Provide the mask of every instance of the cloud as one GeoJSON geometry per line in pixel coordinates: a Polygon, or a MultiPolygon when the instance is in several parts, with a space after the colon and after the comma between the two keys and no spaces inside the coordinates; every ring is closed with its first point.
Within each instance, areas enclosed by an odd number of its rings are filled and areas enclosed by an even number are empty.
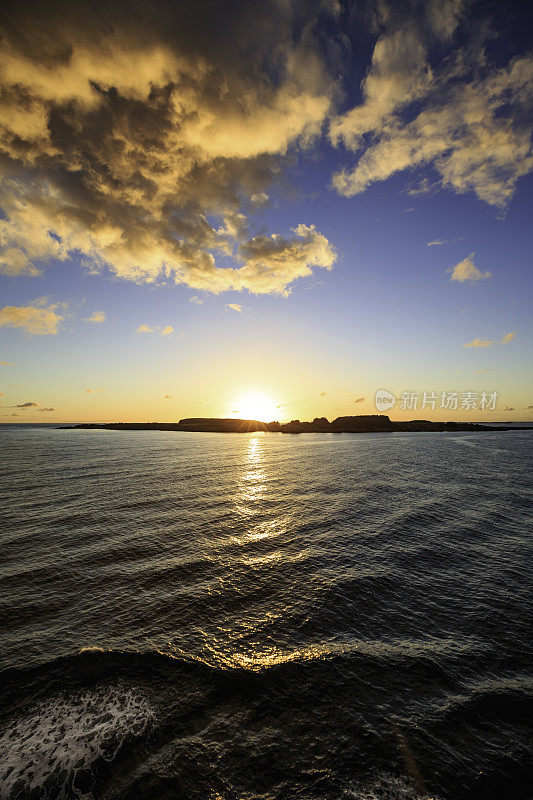
{"type": "Polygon", "coordinates": [[[13,362],[0,361],[0,366],[13,366],[16,364],[13,362]]]}
{"type": "Polygon", "coordinates": [[[51,260],[67,261],[76,253],[92,271],[107,270],[119,277],[139,282],[169,282],[217,293],[228,289],[285,293],[298,274],[282,269],[276,279],[264,280],[263,270],[242,260],[237,251],[242,238],[249,240],[247,215],[267,203],[271,185],[283,178],[282,162],[318,138],[338,90],[319,39],[334,8],[320,0],[253,3],[237,0],[229,8],[217,0],[205,0],[201,4],[131,1],[127,10],[119,0],[111,0],[102,8],[87,4],[81,9],[53,0],[45,6],[32,5],[30,24],[25,7],[13,8],[0,24],[3,51],[0,120],[2,142],[0,206],[6,214],[0,221],[1,271],[11,275],[38,275],[51,260]]]}
{"type": "Polygon", "coordinates": [[[239,247],[239,254],[246,264],[236,272],[232,282],[232,288],[248,288],[251,293],[276,293],[287,296],[290,292],[290,284],[298,278],[310,275],[314,266],[321,267],[330,270],[336,261],[336,254],[326,237],[319,233],[313,225],[301,224],[292,229],[293,236],[286,238],[278,234],[256,236],[239,247]]]}
{"type": "Polygon", "coordinates": [[[360,397],[354,400],[353,402],[357,404],[364,402],[366,399],[366,397],[362,396],[364,397],[360,397]]]}
{"type": "Polygon", "coordinates": [[[432,241],[426,243],[426,246],[430,247],[435,246],[441,246],[445,245],[459,241],[460,241],[465,237],[460,237],[449,240],[436,239],[432,241]]]}
{"type": "Polygon", "coordinates": [[[327,396],[327,392],[321,392],[320,395],[320,397],[324,397],[327,396]]]}
{"type": "Polygon", "coordinates": [[[503,336],[502,341],[501,339],[502,344],[506,344],[512,341],[515,337],[517,333],[517,331],[513,331],[508,333],[503,336]]]}
{"type": "Polygon", "coordinates": [[[17,404],[13,407],[17,408],[22,409],[34,408],[38,406],[38,403],[34,402],[24,402],[26,403],[17,404]]]}
{"type": "Polygon", "coordinates": [[[251,195],[251,203],[256,207],[262,207],[266,205],[269,201],[269,195],[264,192],[258,192],[251,195]]]}
{"type": "Polygon", "coordinates": [[[481,368],[476,370],[476,374],[483,374],[495,371],[495,368],[493,367],[488,367],[484,368],[481,368]]]}
{"type": "Polygon", "coordinates": [[[235,303],[225,304],[225,309],[228,310],[233,310],[233,311],[242,313],[243,311],[243,306],[235,303]]]}
{"type": "Polygon", "coordinates": [[[495,342],[492,340],[483,340],[479,338],[475,338],[469,343],[463,345],[463,348],[485,348],[490,346],[495,342]]]}
{"type": "Polygon", "coordinates": [[[93,389],[89,388],[85,390],[85,393],[90,394],[94,392],[102,392],[106,391],[105,387],[98,387],[93,389]]]}
{"type": "Polygon", "coordinates": [[[533,409],[533,405],[529,405],[524,408],[527,410],[529,410],[533,409]]]}
{"type": "Polygon", "coordinates": [[[474,253],[472,253],[467,257],[452,267],[445,271],[451,274],[451,280],[463,283],[466,282],[475,283],[483,279],[487,279],[491,277],[490,271],[481,272],[474,264],[474,253]]]}
{"type": "Polygon", "coordinates": [[[167,399],[168,400],[173,399],[173,396],[168,394],[167,394],[163,396],[163,399],[167,399]]]}
{"type": "Polygon", "coordinates": [[[373,183],[386,180],[395,173],[431,165],[436,171],[443,186],[458,193],[474,192],[479,199],[499,208],[505,207],[513,195],[518,179],[533,170],[533,151],[530,134],[530,110],[533,97],[533,59],[530,55],[513,58],[508,64],[497,66],[489,64],[484,47],[487,27],[472,24],[470,40],[467,26],[461,26],[462,42],[459,48],[453,38],[461,13],[467,13],[467,5],[460,2],[427,2],[421,14],[419,4],[412,4],[410,13],[405,14],[403,4],[389,5],[382,21],[382,32],[375,45],[370,68],[362,83],[362,102],[332,121],[329,136],[335,145],[343,144],[357,155],[355,165],[333,174],[332,185],[342,195],[350,197],[366,190],[373,183]],[[430,52],[436,48],[443,54],[436,65],[431,63],[430,52]],[[439,18],[448,20],[447,24],[436,24],[439,18]]]}
{"type": "Polygon", "coordinates": [[[28,306],[5,306],[0,309],[0,327],[9,327],[20,328],[31,335],[56,335],[58,331],[60,324],[64,321],[65,317],[57,313],[58,309],[65,309],[64,304],[55,304],[43,305],[42,299],[38,299],[28,306]]]}
{"type": "Polygon", "coordinates": [[[169,325],[162,328],[159,326],[150,327],[149,325],[142,323],[144,324],[139,325],[135,332],[140,333],[150,333],[159,332],[163,336],[168,336],[174,332],[173,326],[169,325]]]}
{"type": "Polygon", "coordinates": [[[513,411],[515,410],[514,407],[506,406],[504,406],[503,410],[506,411],[513,411]]]}
{"type": "Polygon", "coordinates": [[[84,319],[83,321],[98,324],[106,322],[106,316],[105,312],[101,311],[94,311],[89,317],[84,319]]]}
{"type": "Polygon", "coordinates": [[[193,296],[189,298],[189,302],[195,304],[199,305],[203,305],[204,302],[203,299],[197,296],[193,296]]]}
{"type": "Polygon", "coordinates": [[[55,412],[57,410],[54,408],[40,408],[39,411],[45,413],[55,412]]]}

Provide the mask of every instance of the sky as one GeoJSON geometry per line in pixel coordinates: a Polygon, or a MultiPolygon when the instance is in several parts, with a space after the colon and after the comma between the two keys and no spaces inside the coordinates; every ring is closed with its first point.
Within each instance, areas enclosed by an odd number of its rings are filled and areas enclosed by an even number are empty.
{"type": "Polygon", "coordinates": [[[0,15],[0,422],[175,421],[185,417],[234,416],[287,420],[376,413],[375,394],[382,389],[392,394],[391,419],[533,420],[531,278],[533,183],[533,55],[529,41],[533,18],[527,2],[281,0],[235,1],[63,3],[38,1],[8,5],[0,15]]]}

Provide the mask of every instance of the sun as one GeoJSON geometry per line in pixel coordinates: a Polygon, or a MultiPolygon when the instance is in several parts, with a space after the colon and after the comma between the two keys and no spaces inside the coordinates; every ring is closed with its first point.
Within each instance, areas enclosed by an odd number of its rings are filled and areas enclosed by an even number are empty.
{"type": "Polygon", "coordinates": [[[267,422],[274,421],[279,412],[274,401],[266,395],[259,393],[254,393],[244,397],[240,401],[235,404],[233,413],[239,418],[255,420],[263,422],[267,422]]]}

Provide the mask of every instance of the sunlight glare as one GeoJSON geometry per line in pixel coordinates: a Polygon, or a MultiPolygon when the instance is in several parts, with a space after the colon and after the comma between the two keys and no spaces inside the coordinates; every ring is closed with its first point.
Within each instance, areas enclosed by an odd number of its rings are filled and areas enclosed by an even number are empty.
{"type": "Polygon", "coordinates": [[[235,407],[236,408],[235,415],[240,418],[255,420],[263,422],[275,421],[277,412],[276,403],[270,398],[265,395],[259,393],[255,393],[247,396],[237,403],[235,407]]]}

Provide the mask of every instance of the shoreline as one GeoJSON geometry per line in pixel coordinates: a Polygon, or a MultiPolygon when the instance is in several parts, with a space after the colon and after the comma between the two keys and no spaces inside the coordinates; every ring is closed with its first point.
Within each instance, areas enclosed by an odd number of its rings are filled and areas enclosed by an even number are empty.
{"type": "Polygon", "coordinates": [[[459,422],[433,422],[426,420],[414,420],[403,422],[391,421],[387,415],[359,415],[361,416],[340,417],[330,422],[325,418],[316,418],[311,422],[302,422],[295,420],[287,423],[271,422],[267,423],[256,420],[205,418],[193,418],[183,419],[176,423],[159,423],[155,422],[137,423],[116,422],[112,423],[82,423],[58,426],[60,430],[69,429],[88,430],[88,429],[134,431],[152,430],[182,432],[234,433],[271,432],[291,434],[310,433],[372,433],[395,432],[479,432],[519,430],[532,430],[533,426],[517,428],[507,425],[485,425],[477,423],[459,422]]]}

